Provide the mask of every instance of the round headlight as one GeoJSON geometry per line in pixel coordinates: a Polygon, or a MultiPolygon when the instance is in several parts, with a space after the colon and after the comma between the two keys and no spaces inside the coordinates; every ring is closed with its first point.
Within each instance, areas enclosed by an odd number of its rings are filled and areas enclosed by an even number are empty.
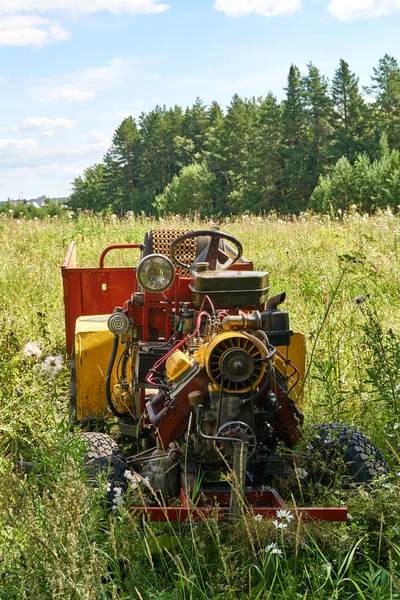
{"type": "Polygon", "coordinates": [[[175,278],[175,269],[171,260],[163,255],[157,254],[151,254],[142,259],[137,268],[136,275],[139,283],[143,289],[149,292],[154,293],[164,292],[172,286],[175,278]]]}

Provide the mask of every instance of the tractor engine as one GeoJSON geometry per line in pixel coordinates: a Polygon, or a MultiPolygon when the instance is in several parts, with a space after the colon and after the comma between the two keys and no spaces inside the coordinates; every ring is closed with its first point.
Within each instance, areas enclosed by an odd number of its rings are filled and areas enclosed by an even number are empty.
{"type": "MultiPolygon", "coordinates": [[[[284,361],[270,341],[265,328],[270,325],[271,309],[261,313],[257,311],[250,314],[228,315],[224,312],[211,315],[204,311],[199,314],[207,319],[201,330],[191,335],[189,340],[179,348],[173,348],[163,360],[165,370],[162,379],[156,365],[149,375],[148,382],[158,375],[158,392],[146,402],[147,415],[155,430],[157,445],[153,458],[160,457],[158,461],[154,460],[150,469],[153,484],[164,491],[169,488],[164,479],[168,472],[168,480],[175,471],[171,468],[181,462],[206,471],[215,471],[233,463],[234,443],[246,444],[248,465],[248,470],[253,472],[254,477],[263,476],[267,464],[281,439],[287,446],[293,446],[299,440],[299,424],[303,418],[288,394],[287,376],[274,364],[283,365],[284,361]],[[167,457],[161,455],[163,451],[167,453],[167,457]]],[[[273,309],[285,316],[284,330],[289,342],[290,334],[287,313],[273,309]]]]}

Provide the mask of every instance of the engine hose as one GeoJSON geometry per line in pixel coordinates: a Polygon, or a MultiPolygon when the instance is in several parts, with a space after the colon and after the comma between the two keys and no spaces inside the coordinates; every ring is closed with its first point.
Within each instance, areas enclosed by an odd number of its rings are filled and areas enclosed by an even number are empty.
{"type": "Polygon", "coordinates": [[[105,387],[105,392],[106,396],[107,404],[113,415],[118,418],[125,418],[131,415],[127,412],[122,413],[118,411],[115,407],[112,400],[111,391],[111,375],[113,370],[118,349],[119,341],[119,337],[116,333],[114,336],[113,346],[106,374],[105,387]]]}
{"type": "Polygon", "coordinates": [[[264,383],[257,393],[256,392],[249,397],[248,401],[252,401],[253,403],[260,399],[266,392],[271,383],[272,371],[272,364],[273,363],[269,362],[267,375],[264,383]]]}

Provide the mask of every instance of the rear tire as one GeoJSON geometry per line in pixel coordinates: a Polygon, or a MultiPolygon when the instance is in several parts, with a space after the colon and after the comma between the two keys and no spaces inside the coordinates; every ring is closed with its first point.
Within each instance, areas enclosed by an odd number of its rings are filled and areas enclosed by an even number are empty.
{"type": "Polygon", "coordinates": [[[329,467],[336,472],[340,469],[340,462],[343,461],[348,475],[354,483],[368,483],[381,476],[389,473],[389,467],[383,455],[377,447],[372,443],[368,437],[350,427],[338,424],[326,424],[316,426],[312,444],[321,453],[321,458],[325,460],[329,467]]]}

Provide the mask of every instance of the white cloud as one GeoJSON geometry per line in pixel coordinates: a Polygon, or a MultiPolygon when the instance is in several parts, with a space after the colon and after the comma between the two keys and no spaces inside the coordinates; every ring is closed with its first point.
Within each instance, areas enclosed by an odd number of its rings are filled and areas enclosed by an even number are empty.
{"type": "Polygon", "coordinates": [[[400,10],[400,0],[331,0],[327,8],[328,12],[334,17],[342,21],[352,21],[361,18],[374,18],[391,14],[400,10]]]}
{"type": "Polygon", "coordinates": [[[92,13],[100,11],[107,11],[116,14],[124,13],[133,14],[140,14],[159,13],[167,10],[171,7],[160,0],[9,0],[0,2],[0,14],[16,14],[28,12],[35,13],[43,13],[49,11],[56,11],[82,13],[92,13]]]}
{"type": "Polygon", "coordinates": [[[12,126],[11,131],[18,133],[29,131],[38,131],[46,136],[53,136],[56,129],[57,130],[67,130],[75,128],[77,126],[77,122],[71,119],[63,118],[34,117],[26,118],[18,125],[12,126]]]}
{"type": "Polygon", "coordinates": [[[53,146],[52,147],[39,145],[37,141],[31,138],[23,139],[0,139],[0,173],[7,173],[7,169],[31,168],[32,169],[49,164],[49,162],[56,164],[65,169],[75,167],[74,163],[78,160],[82,163],[82,156],[89,163],[95,160],[100,160],[105,151],[108,149],[108,143],[102,142],[92,143],[75,147],[53,146]]]}
{"type": "Polygon", "coordinates": [[[62,41],[67,40],[71,37],[69,32],[67,31],[56,22],[52,20],[34,15],[17,15],[0,19],[0,46],[33,46],[40,47],[55,41],[62,41]]]}
{"type": "Polygon", "coordinates": [[[218,11],[224,12],[227,16],[236,18],[252,14],[257,14],[266,17],[289,15],[294,13],[302,8],[302,0],[215,0],[214,8],[218,11]]]}
{"type": "Polygon", "coordinates": [[[42,97],[53,102],[72,102],[74,103],[87,101],[91,99],[95,96],[95,92],[91,90],[85,89],[78,87],[63,86],[59,87],[55,86],[56,87],[45,87],[41,89],[42,97]]]}
{"type": "Polygon", "coordinates": [[[14,152],[18,152],[22,151],[35,149],[38,145],[35,139],[29,138],[23,139],[0,139],[0,150],[4,150],[14,152]]]}
{"type": "Polygon", "coordinates": [[[139,68],[141,63],[150,60],[138,57],[116,57],[101,67],[90,67],[74,73],[67,74],[51,79],[40,80],[36,83],[32,82],[31,92],[35,100],[43,102],[82,102],[90,100],[95,96],[97,92],[114,89],[130,80],[148,79],[154,79],[159,76],[139,68]]]}
{"type": "Polygon", "coordinates": [[[88,141],[95,143],[100,142],[107,143],[105,144],[110,145],[114,133],[114,129],[108,129],[106,130],[93,130],[91,131],[85,136],[88,141]]]}

